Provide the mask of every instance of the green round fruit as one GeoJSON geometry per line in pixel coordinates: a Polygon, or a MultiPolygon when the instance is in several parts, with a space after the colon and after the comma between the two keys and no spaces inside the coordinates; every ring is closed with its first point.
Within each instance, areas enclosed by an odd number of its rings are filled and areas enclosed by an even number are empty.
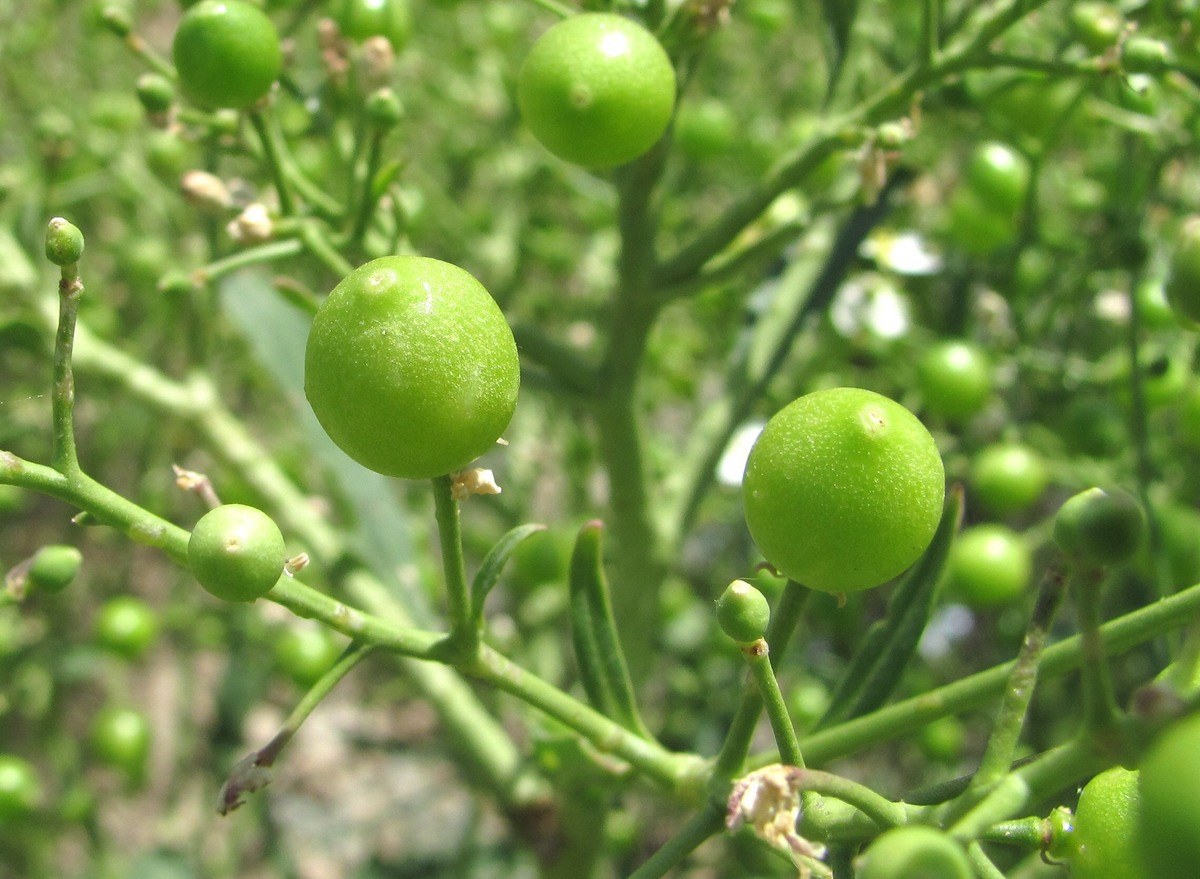
{"type": "Polygon", "coordinates": [[[55,217],[48,222],[45,241],[45,253],[48,260],[59,266],[67,266],[78,262],[84,250],[85,244],[83,233],[77,227],[62,217],[55,217]]]}
{"type": "Polygon", "coordinates": [[[1016,232],[1016,226],[1012,216],[992,209],[969,188],[960,188],[954,192],[950,200],[946,233],[952,242],[968,254],[975,256],[986,256],[993,253],[1013,240],[1016,232]]]}
{"type": "Polygon", "coordinates": [[[970,464],[969,479],[974,497],[993,513],[1001,516],[1022,511],[1029,508],[1041,498],[1048,484],[1048,472],[1043,459],[1035,450],[1025,444],[1014,442],[1003,442],[988,446],[979,451],[970,464]]]}
{"type": "Polygon", "coordinates": [[[143,773],[149,752],[151,735],[149,722],[144,714],[134,709],[110,706],[101,710],[93,720],[89,733],[89,743],[96,758],[104,764],[122,770],[132,777],[143,773]]]}
{"type": "Polygon", "coordinates": [[[282,55],[278,33],[267,15],[257,7],[243,0],[202,0],[183,15],[173,41],[173,56],[181,90],[189,100],[202,107],[240,109],[253,105],[266,95],[282,70],[282,55]]]}
{"type": "Polygon", "coordinates": [[[0,822],[14,820],[31,816],[36,812],[42,803],[43,791],[39,778],[33,766],[27,761],[14,755],[0,754],[0,822]]]}
{"type": "Polygon", "coordinates": [[[1191,879],[1200,860],[1200,774],[1200,714],[1192,714],[1169,727],[1149,749],[1141,762],[1139,785],[1141,834],[1151,876],[1161,879],[1191,879]]]}
{"type": "Polygon", "coordinates": [[[283,567],[286,560],[284,539],[278,527],[270,517],[256,508],[239,504],[226,504],[209,511],[197,523],[188,542],[188,560],[195,577],[210,594],[225,601],[253,601],[269,592],[283,574],[283,567]]]}
{"type": "Polygon", "coordinates": [[[551,27],[534,43],[518,74],[517,100],[523,118],[534,136],[552,153],[569,162],[592,168],[606,168],[629,162],[649,150],[664,134],[673,112],[676,93],[676,79],[672,63],[657,39],[641,25],[616,14],[589,13],[572,16],[551,27]]]}
{"type": "Polygon", "coordinates": [[[933,438],[916,417],[898,403],[870,391],[853,388],[836,388],[808,394],[792,402],[770,419],[749,455],[743,482],[745,514],[750,533],[765,559],[783,574],[813,589],[847,593],[879,585],[907,569],[927,547],[938,525],[943,508],[945,484],[943,465],[933,438]]]}
{"type": "Polygon", "coordinates": [[[324,627],[309,625],[289,627],[279,636],[274,645],[274,655],[278,668],[300,687],[309,688],[330,669],[341,654],[342,649],[336,642],[334,635],[324,627]]]}
{"type": "Polygon", "coordinates": [[[120,596],[108,600],[101,608],[95,622],[94,631],[96,641],[105,648],[127,659],[133,660],[142,657],[158,637],[159,627],[158,616],[154,610],[142,600],[133,596],[120,596]]]}
{"type": "Polygon", "coordinates": [[[993,389],[992,367],[986,354],[976,346],[963,340],[948,340],[933,346],[917,362],[917,376],[925,407],[930,413],[954,422],[965,422],[980,412],[991,396],[993,389]]]}
{"type": "Polygon", "coordinates": [[[764,637],[770,620],[770,606],[765,596],[757,588],[742,580],[734,580],[716,601],[716,611],[718,623],[725,635],[739,644],[750,644],[764,637]]]}
{"type": "Polygon", "coordinates": [[[1104,566],[1122,563],[1130,558],[1141,545],[1146,529],[1145,516],[1139,503],[1122,489],[1093,487],[1070,497],[1060,508],[1054,519],[1054,540],[1068,557],[1091,564],[1104,566]]]}
{"type": "Polygon", "coordinates": [[[380,36],[387,38],[396,52],[407,44],[412,32],[411,16],[407,0],[341,0],[336,8],[334,17],[342,34],[350,39],[361,42],[371,37],[380,36]]]}
{"type": "Polygon", "coordinates": [[[887,830],[870,844],[862,858],[856,876],[860,879],[971,879],[974,875],[966,854],[962,847],[941,830],[927,825],[907,825],[887,830]]]}
{"type": "Polygon", "coordinates": [[[74,580],[80,569],[82,562],[82,554],[76,547],[65,545],[47,545],[39,549],[33,557],[28,572],[28,582],[30,587],[46,592],[55,593],[61,591],[74,580]]]}
{"type": "Polygon", "coordinates": [[[314,319],[305,353],[305,393],[322,427],[344,452],[367,468],[389,476],[422,480],[460,470],[493,447],[509,422],[515,408],[520,379],[517,347],[501,310],[484,287],[465,270],[438,260],[413,256],[389,256],[364,264],[341,281],[320,307],[314,319]]]}
{"type": "Polygon", "coordinates": [[[1123,43],[1121,50],[1121,63],[1125,72],[1131,74],[1159,75],[1165,71],[1169,64],[1169,50],[1167,45],[1161,40],[1134,34],[1123,43]]]}
{"type": "Polygon", "coordinates": [[[673,142],[682,154],[695,161],[705,161],[728,153],[735,143],[737,136],[737,120],[727,102],[713,98],[708,98],[680,105],[674,125],[673,142]]]}
{"type": "Polygon", "coordinates": [[[1094,2],[1083,0],[1083,2],[1076,2],[1070,5],[1070,18],[1076,39],[1092,52],[1100,53],[1115,45],[1122,32],[1125,24],[1123,16],[1119,9],[1107,2],[1094,2]]]}
{"type": "Polygon", "coordinates": [[[1032,572],[1032,555],[1022,535],[1003,525],[986,523],[966,529],[959,535],[952,548],[947,563],[948,588],[952,596],[971,606],[989,608],[1010,604],[1023,596],[1028,588],[1032,572]]]}
{"type": "Polygon", "coordinates": [[[1080,795],[1073,823],[1073,829],[1066,855],[1072,879],[1148,879],[1152,874],[1147,870],[1139,820],[1139,773],[1118,766],[1098,774],[1086,784],[1080,795]]]}
{"type": "Polygon", "coordinates": [[[966,183],[981,204],[990,210],[1003,215],[1013,214],[1024,202],[1029,185],[1029,167],[1024,157],[1005,144],[993,141],[979,144],[972,153],[966,169],[966,183]]]}

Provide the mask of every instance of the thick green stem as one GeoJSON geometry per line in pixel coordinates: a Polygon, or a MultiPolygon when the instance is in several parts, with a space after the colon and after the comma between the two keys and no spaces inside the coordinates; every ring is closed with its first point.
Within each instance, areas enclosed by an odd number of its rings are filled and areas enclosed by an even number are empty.
{"type": "Polygon", "coordinates": [[[978,841],[972,841],[967,847],[968,857],[977,879],[1006,879],[1005,875],[990,859],[978,841]]]}
{"type": "Polygon", "coordinates": [[[695,813],[681,829],[628,877],[628,879],[660,879],[705,841],[721,831],[724,826],[724,814],[717,804],[711,803],[701,810],[695,813]]]}
{"type": "Polygon", "coordinates": [[[901,803],[892,802],[864,785],[841,776],[818,770],[805,769],[797,774],[799,782],[804,791],[834,798],[855,808],[882,828],[906,824],[909,820],[907,807],[901,803]]]}
{"type": "Polygon", "coordinates": [[[79,468],[75,438],[74,417],[75,386],[73,364],[73,353],[79,301],[84,289],[75,264],[62,266],[59,287],[59,306],[53,361],[52,412],[53,436],[52,463],[55,469],[69,477],[79,472],[79,468]]]}
{"type": "Polygon", "coordinates": [[[251,110],[248,115],[251,123],[259,139],[262,149],[263,158],[274,183],[279,203],[280,213],[287,218],[296,212],[290,184],[280,158],[280,148],[277,142],[276,132],[260,110],[251,110]]]}
{"type": "Polygon", "coordinates": [[[805,766],[793,724],[773,670],[768,645],[766,639],[760,639],[741,650],[747,662],[761,701],[765,709],[779,749],[781,761],[788,765],[802,768],[805,766]]]}
{"type": "Polygon", "coordinates": [[[453,495],[453,480],[449,475],[432,479],[437,524],[440,540],[450,632],[450,641],[455,651],[461,651],[464,659],[474,655],[479,645],[479,631],[471,612],[471,600],[469,587],[466,577],[463,553],[459,504],[453,495]]]}
{"type": "Polygon", "coordinates": [[[1104,581],[1103,572],[1097,569],[1075,569],[1069,579],[1079,629],[1083,656],[1081,669],[1084,708],[1083,729],[1095,733],[1111,728],[1119,712],[1101,632],[1101,592],[1104,581]]]}

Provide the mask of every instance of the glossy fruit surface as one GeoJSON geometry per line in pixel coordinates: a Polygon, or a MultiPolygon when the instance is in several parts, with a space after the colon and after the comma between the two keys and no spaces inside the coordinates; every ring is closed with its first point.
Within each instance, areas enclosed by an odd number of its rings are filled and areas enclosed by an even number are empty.
{"type": "Polygon", "coordinates": [[[1072,879],[1106,879],[1119,876],[1123,879],[1150,879],[1151,874],[1147,869],[1139,819],[1139,773],[1118,766],[1098,774],[1086,784],[1080,795],[1074,818],[1067,858],[1072,879]]]}
{"type": "Polygon", "coordinates": [[[1029,183],[1029,169],[1026,160],[1012,148],[1000,142],[990,141],[978,145],[971,154],[966,171],[966,183],[984,207],[1001,214],[1012,214],[1023,204],[1029,183]]]}
{"type": "Polygon", "coordinates": [[[1039,453],[1025,444],[1013,442],[991,444],[980,450],[972,461],[969,473],[971,496],[996,515],[1005,515],[1027,509],[1044,494],[1048,481],[1047,466],[1039,453]]]}
{"type": "Polygon", "coordinates": [[[243,0],[202,0],[184,14],[174,37],[173,56],[182,92],[189,100],[203,107],[241,109],[248,107],[264,97],[282,70],[282,57],[278,33],[269,18],[257,7],[243,0]]]}
{"type": "Polygon", "coordinates": [[[342,450],[365,467],[386,475],[417,480],[459,471],[494,446],[514,412],[520,380],[517,347],[504,315],[485,288],[465,270],[438,260],[413,256],[391,256],[368,262],[343,279],[321,305],[313,322],[305,354],[305,393],[322,427],[342,450]]]}
{"type": "Polygon", "coordinates": [[[745,514],[750,533],[764,558],[784,574],[813,589],[846,593],[875,586],[901,573],[919,557],[931,540],[942,513],[945,484],[943,465],[932,436],[915,416],[899,404],[874,392],[854,388],[837,388],[811,393],[792,402],[770,419],[749,455],[743,482],[745,514]]]}
{"type": "Polygon", "coordinates": [[[868,846],[856,874],[857,879],[972,879],[973,873],[964,850],[945,833],[933,827],[924,825],[907,825],[887,830],[868,846]]]}
{"type": "Polygon", "coordinates": [[[120,596],[109,600],[102,606],[96,619],[94,630],[97,642],[107,649],[127,659],[136,659],[144,655],[157,638],[159,629],[158,618],[154,610],[142,600],[133,596],[120,596]]]}
{"type": "Polygon", "coordinates": [[[932,413],[952,421],[966,421],[979,412],[991,396],[993,387],[992,370],[988,356],[977,346],[962,340],[949,340],[933,345],[919,360],[917,370],[918,382],[926,409],[932,413]]]}
{"type": "Polygon", "coordinates": [[[718,599],[716,605],[717,620],[724,634],[736,642],[742,644],[749,644],[765,636],[770,618],[770,606],[764,594],[745,581],[735,580],[726,589],[718,599]]]}
{"type": "Polygon", "coordinates": [[[1145,516],[1138,502],[1122,489],[1093,487],[1070,497],[1060,508],[1054,519],[1054,539],[1064,553],[1077,560],[1096,565],[1118,564],[1129,559],[1141,544],[1146,530],[1145,516]]]}
{"type": "Polygon", "coordinates": [[[196,524],[188,543],[188,560],[195,577],[206,590],[218,598],[229,601],[252,601],[266,594],[280,578],[286,558],[284,540],[278,527],[270,517],[256,508],[239,504],[226,504],[209,511],[196,524]]]}
{"type": "Polygon", "coordinates": [[[1139,780],[1141,832],[1151,876],[1157,879],[1193,879],[1200,857],[1200,779],[1200,714],[1193,714],[1169,726],[1152,745],[1141,762],[1139,780]]]}
{"type": "Polygon", "coordinates": [[[374,36],[382,36],[388,39],[394,49],[399,50],[408,42],[412,31],[411,16],[407,0],[341,0],[336,7],[334,16],[342,35],[359,42],[374,36]]]}
{"type": "Polygon", "coordinates": [[[22,758],[12,755],[0,754],[0,822],[29,816],[35,812],[42,802],[43,792],[40,781],[32,765],[22,758]]]}
{"type": "Polygon", "coordinates": [[[1022,535],[1003,525],[992,523],[984,523],[964,530],[958,537],[951,550],[947,564],[947,587],[952,597],[974,607],[997,607],[1016,601],[1027,591],[1032,571],[1032,560],[1030,551],[1022,535]]]}
{"type": "Polygon", "coordinates": [[[534,43],[519,72],[516,97],[522,115],[531,132],[551,152],[569,162],[592,168],[604,168],[626,163],[650,149],[664,133],[673,113],[677,80],[670,60],[654,36],[639,24],[616,14],[590,13],[569,17],[550,28],[534,43]]]}

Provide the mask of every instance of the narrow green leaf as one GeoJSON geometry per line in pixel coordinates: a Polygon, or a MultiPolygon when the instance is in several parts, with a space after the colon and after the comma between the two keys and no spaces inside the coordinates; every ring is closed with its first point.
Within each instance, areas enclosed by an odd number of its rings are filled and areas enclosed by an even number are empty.
{"type": "Polygon", "coordinates": [[[821,4],[826,23],[825,34],[826,52],[829,69],[827,95],[834,91],[843,69],[853,26],[858,10],[858,0],[822,0],[821,4]]]}
{"type": "Polygon", "coordinates": [[[963,506],[962,486],[954,486],[948,494],[941,521],[930,545],[922,557],[897,586],[889,601],[885,616],[872,626],[834,692],[828,710],[815,727],[819,729],[865,714],[883,704],[891,694],[915,651],[933,610],[943,567],[960,525],[963,506]]]}
{"type": "Polygon", "coordinates": [[[489,550],[473,580],[471,590],[471,609],[472,617],[478,625],[482,625],[484,603],[488,595],[498,581],[505,565],[519,544],[535,533],[546,530],[546,525],[530,523],[518,526],[509,531],[489,550]]]}
{"type": "Polygon", "coordinates": [[[614,700],[603,671],[603,662],[597,642],[593,617],[593,604],[589,596],[603,575],[600,566],[600,522],[594,520],[584,525],[577,537],[570,561],[568,580],[569,584],[571,635],[581,682],[591,706],[608,716],[612,716],[614,700]]]}

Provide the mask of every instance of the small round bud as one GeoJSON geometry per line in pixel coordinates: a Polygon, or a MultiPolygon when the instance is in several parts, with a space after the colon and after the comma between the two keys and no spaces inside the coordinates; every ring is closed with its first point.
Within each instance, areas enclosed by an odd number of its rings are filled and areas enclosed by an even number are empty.
{"type": "Polygon", "coordinates": [[[1076,560],[1102,566],[1117,564],[1128,560],[1141,544],[1146,527],[1145,515],[1137,501],[1122,489],[1093,487],[1071,497],[1062,506],[1054,519],[1054,539],[1064,553],[1076,560]]]}
{"type": "Polygon", "coordinates": [[[1082,0],[1073,4],[1070,13],[1071,23],[1076,39],[1092,52],[1099,53],[1105,51],[1115,44],[1120,36],[1125,24],[1121,11],[1108,2],[1092,2],[1092,0],[1082,0]]]}
{"type": "Polygon", "coordinates": [[[84,237],[80,230],[65,219],[60,217],[56,217],[49,221],[47,228],[45,246],[46,257],[53,263],[59,266],[69,266],[79,261],[84,249],[84,237]]]}
{"type": "Polygon", "coordinates": [[[267,206],[260,202],[253,202],[245,207],[241,213],[227,225],[227,230],[232,238],[240,244],[245,245],[257,244],[270,240],[274,232],[274,224],[267,206]]]}
{"type": "Polygon", "coordinates": [[[174,98],[174,88],[171,82],[165,77],[156,73],[147,73],[138,78],[136,88],[137,96],[146,112],[152,115],[165,113],[169,109],[174,98]]]}
{"type": "Polygon", "coordinates": [[[1134,34],[1126,40],[1121,49],[1121,64],[1126,73],[1157,75],[1165,71],[1169,63],[1169,54],[1167,45],[1160,40],[1134,34]]]}
{"type": "Polygon", "coordinates": [[[752,585],[742,580],[735,580],[727,587],[716,603],[717,620],[723,632],[729,637],[740,644],[749,644],[765,636],[770,617],[770,606],[764,595],[752,585]]]}
{"type": "Polygon", "coordinates": [[[906,143],[912,139],[911,125],[900,121],[894,121],[881,124],[876,131],[876,143],[882,150],[898,150],[906,143]]]}
{"type": "Polygon", "coordinates": [[[232,206],[233,200],[228,187],[222,179],[211,173],[199,170],[185,172],[180,181],[181,191],[185,199],[199,207],[218,212],[226,210],[232,206]]]}
{"type": "Polygon", "coordinates": [[[48,545],[39,549],[32,559],[28,572],[28,586],[47,592],[56,593],[62,590],[72,582],[80,569],[82,561],[82,555],[76,547],[65,545],[48,545]]]}
{"type": "Polygon", "coordinates": [[[376,127],[382,130],[388,130],[398,124],[403,114],[403,108],[398,97],[391,88],[381,88],[370,95],[366,102],[366,111],[368,120],[376,127]]]}

